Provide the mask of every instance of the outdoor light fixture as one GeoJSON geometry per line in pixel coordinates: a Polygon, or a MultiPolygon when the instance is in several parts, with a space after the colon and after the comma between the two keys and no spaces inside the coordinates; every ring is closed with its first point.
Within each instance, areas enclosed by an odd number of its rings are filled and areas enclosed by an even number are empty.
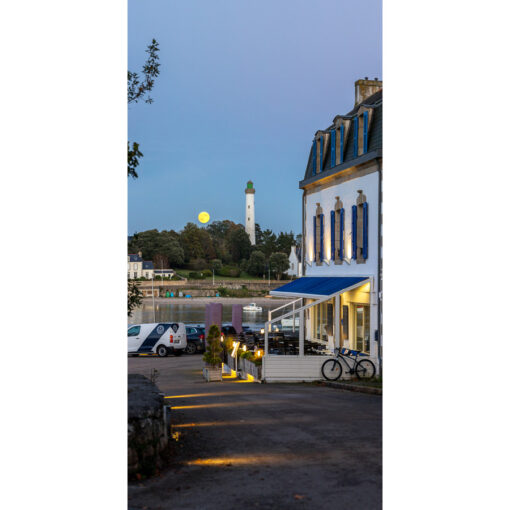
{"type": "Polygon", "coordinates": [[[260,334],[264,334],[264,329],[263,327],[260,331],[260,334]]]}
{"type": "Polygon", "coordinates": [[[243,351],[246,351],[247,349],[246,345],[243,345],[243,351]]]}

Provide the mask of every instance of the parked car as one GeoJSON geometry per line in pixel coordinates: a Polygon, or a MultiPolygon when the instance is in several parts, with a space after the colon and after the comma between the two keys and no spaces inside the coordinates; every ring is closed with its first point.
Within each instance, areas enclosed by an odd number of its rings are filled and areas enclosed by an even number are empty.
{"type": "Polygon", "coordinates": [[[177,356],[182,354],[185,350],[187,345],[186,335],[186,331],[184,323],[178,323],[162,322],[160,323],[136,324],[128,326],[128,355],[151,354],[156,354],[161,357],[166,356],[171,353],[177,356]]]}
{"type": "Polygon", "coordinates": [[[194,354],[198,352],[203,352],[205,349],[205,328],[200,326],[186,326],[186,331],[187,345],[185,351],[188,354],[194,354]]]}

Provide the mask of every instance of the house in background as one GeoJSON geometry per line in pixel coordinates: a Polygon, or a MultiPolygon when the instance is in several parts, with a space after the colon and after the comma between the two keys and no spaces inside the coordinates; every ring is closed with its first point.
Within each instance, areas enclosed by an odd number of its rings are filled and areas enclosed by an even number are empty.
{"type": "Polygon", "coordinates": [[[272,315],[265,328],[266,346],[261,377],[267,381],[316,380],[321,378],[320,369],[327,356],[332,355],[335,348],[347,347],[368,356],[380,372],[382,361],[381,308],[382,290],[382,235],[381,231],[382,183],[382,81],[363,79],[355,82],[355,104],[353,109],[344,115],[336,115],[331,124],[315,133],[304,178],[298,185],[303,191],[302,226],[302,277],[270,292],[271,295],[295,299],[287,309],[280,310],[279,317],[272,315]],[[294,354],[271,353],[268,349],[268,330],[292,316],[299,318],[298,351],[294,354]]]}
{"type": "Polygon", "coordinates": [[[128,254],[128,279],[133,279],[142,277],[143,265],[142,252],[138,252],[138,254],[128,254]]]}
{"type": "Polygon", "coordinates": [[[142,264],[142,276],[146,278],[147,279],[152,279],[154,276],[154,266],[152,261],[143,261],[142,264]]]}
{"type": "Polygon", "coordinates": [[[293,245],[289,256],[289,268],[287,271],[287,275],[295,277],[302,277],[301,260],[301,247],[293,245]]]}
{"type": "Polygon", "coordinates": [[[144,261],[142,257],[142,252],[138,252],[137,254],[128,254],[128,279],[144,278],[148,279],[152,279],[154,275],[154,266],[152,261],[144,261]]]}

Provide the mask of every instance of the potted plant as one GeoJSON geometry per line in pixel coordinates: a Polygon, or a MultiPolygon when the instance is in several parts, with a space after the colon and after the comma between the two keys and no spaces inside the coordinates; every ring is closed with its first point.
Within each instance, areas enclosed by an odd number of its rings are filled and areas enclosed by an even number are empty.
{"type": "Polygon", "coordinates": [[[206,350],[203,356],[203,359],[206,364],[203,370],[204,377],[208,382],[215,381],[222,381],[222,352],[223,350],[220,339],[221,334],[218,326],[213,324],[208,330],[206,350]]]}

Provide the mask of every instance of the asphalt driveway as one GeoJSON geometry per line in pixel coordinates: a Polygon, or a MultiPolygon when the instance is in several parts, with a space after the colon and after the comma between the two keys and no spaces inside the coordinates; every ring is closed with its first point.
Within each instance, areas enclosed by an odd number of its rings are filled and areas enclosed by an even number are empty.
{"type": "Polygon", "coordinates": [[[158,370],[157,384],[172,405],[172,429],[176,437],[174,463],[158,477],[129,484],[128,509],[185,509],[224,510],[246,508],[269,509],[303,508],[310,509],[379,509],[382,505],[382,400],[380,396],[356,393],[313,384],[262,384],[242,382],[232,379],[216,383],[205,383],[201,376],[202,361],[200,355],[162,358],[142,357],[129,359],[129,372],[149,375],[152,369],[158,370]]]}

